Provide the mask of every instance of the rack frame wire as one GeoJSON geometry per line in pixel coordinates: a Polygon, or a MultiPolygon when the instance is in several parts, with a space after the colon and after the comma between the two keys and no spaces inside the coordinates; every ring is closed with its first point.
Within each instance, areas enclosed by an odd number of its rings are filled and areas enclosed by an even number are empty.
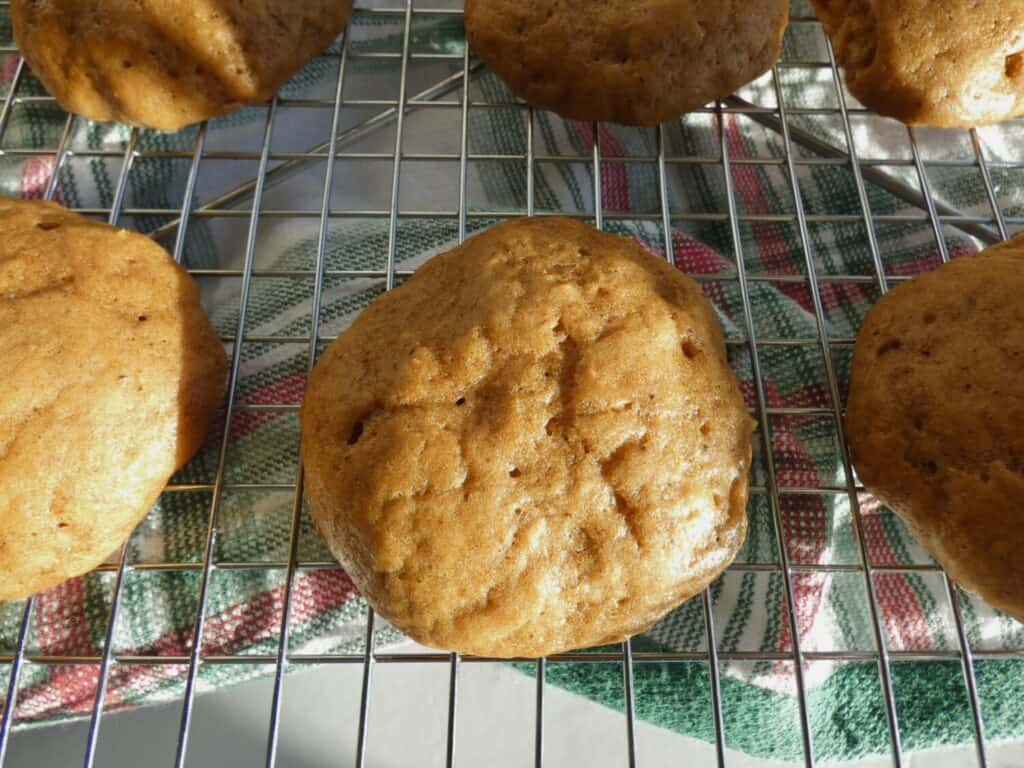
{"type": "MultiPolygon", "coordinates": [[[[71,157],[107,158],[119,153],[122,164],[110,209],[78,209],[116,224],[124,217],[159,215],[174,219],[149,233],[169,246],[175,260],[182,263],[188,223],[206,217],[232,217],[248,221],[242,269],[201,268],[189,270],[197,277],[233,277],[241,280],[238,318],[234,334],[222,339],[231,347],[229,385],[215,477],[211,483],[180,483],[168,491],[209,491],[210,500],[202,562],[131,562],[125,543],[116,560],[97,569],[114,573],[113,597],[101,655],[52,656],[27,651],[35,601],[27,599],[14,653],[0,661],[11,666],[5,705],[0,722],[0,767],[4,764],[12,732],[20,674],[26,664],[95,664],[100,670],[82,764],[94,766],[110,671],[114,664],[178,664],[188,667],[174,765],[186,766],[199,671],[204,665],[266,663],[275,667],[266,741],[266,766],[277,765],[284,676],[290,667],[315,663],[360,665],[362,670],[355,765],[365,765],[375,668],[377,664],[432,663],[449,665],[445,763],[456,765],[459,682],[463,664],[489,660],[442,653],[391,653],[375,649],[373,610],[367,616],[364,652],[356,654],[302,654],[288,651],[292,588],[298,571],[338,568],[332,561],[299,561],[298,537],[302,504],[302,471],[299,467],[294,483],[228,483],[225,473],[233,416],[244,411],[293,412],[295,405],[256,406],[237,401],[241,347],[268,339],[246,332],[246,309],[254,277],[312,278],[312,327],[309,336],[271,338],[307,345],[307,375],[325,338],[320,325],[322,295],[327,278],[371,277],[384,279],[387,290],[410,272],[397,267],[398,217],[442,218],[457,221],[458,242],[465,240],[469,218],[505,217],[506,211],[469,210],[466,167],[474,161],[525,163],[526,215],[534,215],[536,165],[540,163],[589,163],[593,179],[593,211],[579,215],[602,227],[617,216],[603,205],[601,175],[608,163],[647,162],[656,166],[660,212],[628,215],[631,220],[646,218],[662,225],[664,256],[673,262],[673,221],[720,221],[729,227],[744,318],[745,340],[728,342],[746,351],[754,374],[756,409],[768,481],[752,490],[768,497],[777,532],[778,563],[734,563],[733,571],[779,573],[783,580],[792,652],[720,652],[713,620],[710,588],[701,595],[707,650],[671,653],[636,651],[627,640],[619,650],[560,655],[536,661],[534,765],[545,764],[545,697],[547,663],[616,663],[622,665],[626,765],[638,765],[633,665],[655,661],[698,662],[708,665],[716,764],[724,767],[727,753],[720,670],[727,661],[780,661],[792,663],[798,696],[803,764],[816,765],[804,674],[807,663],[817,661],[874,661],[878,666],[893,766],[906,764],[891,668],[902,659],[954,660],[960,662],[970,706],[978,766],[988,765],[984,724],[974,664],[977,658],[1024,657],[1024,650],[995,651],[971,648],[957,589],[943,573],[956,631],[957,649],[922,652],[889,649],[875,587],[875,576],[893,572],[942,573],[935,565],[880,565],[871,563],[857,496],[860,492],[843,435],[843,406],[831,350],[854,340],[830,335],[820,287],[829,283],[875,284],[882,293],[901,278],[885,273],[876,227],[881,223],[929,223],[942,261],[950,258],[943,227],[953,226],[988,243],[1003,239],[1024,221],[1003,214],[991,173],[992,167],[1024,168],[1024,161],[989,162],[976,130],[970,130],[973,160],[925,161],[915,129],[907,129],[911,160],[858,157],[850,117],[864,111],[848,104],[830,45],[827,62],[785,60],[771,71],[777,107],[757,107],[734,96],[699,111],[715,119],[720,139],[718,156],[672,156],[664,124],[658,128],[656,156],[604,156],[599,125],[593,125],[590,155],[548,155],[535,151],[534,110],[521,103],[474,101],[467,86],[480,69],[467,48],[456,54],[416,53],[411,46],[414,19],[419,15],[458,16],[459,9],[415,7],[412,0],[396,7],[359,7],[359,12],[403,19],[404,34],[401,53],[355,52],[347,36],[334,60],[337,82],[333,100],[274,99],[267,110],[259,153],[207,149],[207,125],[200,126],[192,152],[141,150],[135,128],[122,152],[71,149],[76,117],[69,115],[56,151],[13,147],[2,150],[8,156],[40,156],[54,160],[44,197],[54,199],[61,171],[71,157]],[[759,338],[751,306],[750,287],[759,281],[804,282],[804,276],[748,275],[742,251],[741,224],[772,222],[795,224],[804,255],[818,333],[812,338],[759,338]],[[114,639],[126,574],[134,570],[199,572],[200,584],[191,651],[187,656],[147,656],[114,654],[114,639]],[[258,568],[284,571],[285,595],[276,653],[235,656],[202,653],[208,586],[214,570],[258,568]],[[860,574],[869,600],[874,651],[809,651],[801,649],[792,579],[801,574],[860,574]],[[220,501],[227,488],[293,492],[285,561],[216,563],[220,501]],[[860,556],[859,565],[810,565],[791,562],[784,534],[780,494],[844,495],[849,499],[860,556]],[[816,416],[832,419],[839,434],[843,481],[836,485],[779,487],[771,443],[772,416],[816,416]],[[830,403],[825,407],[769,407],[758,349],[773,346],[818,345],[825,361],[830,403]],[[277,217],[308,218],[320,221],[315,263],[311,270],[265,270],[256,267],[255,250],[260,221],[277,217]],[[355,217],[387,220],[387,252],[384,270],[329,270],[325,262],[329,221],[355,217]],[[852,221],[863,223],[874,269],[872,275],[818,274],[809,226],[852,221]],[[400,208],[403,159],[458,162],[458,208],[446,211],[413,211],[400,208]],[[389,160],[393,163],[389,209],[339,210],[330,205],[338,160],[389,160]],[[180,211],[125,206],[130,173],[140,157],[187,159],[189,167],[180,211]],[[856,186],[860,215],[811,214],[803,208],[798,169],[813,165],[849,168],[856,186]],[[668,178],[671,168],[688,164],[718,165],[726,182],[726,212],[671,211],[668,178]],[[470,154],[470,111],[511,107],[523,110],[526,120],[526,149],[523,155],[470,154]],[[796,208],[792,214],[740,212],[732,179],[736,167],[775,166],[786,174],[796,208]],[[275,118],[286,105],[333,110],[329,139],[305,152],[273,152],[270,145],[275,118]],[[423,107],[459,110],[459,152],[405,152],[405,116],[423,107]],[[981,175],[992,216],[968,215],[936,202],[930,189],[929,168],[976,168],[981,175]],[[276,210],[263,207],[264,186],[318,160],[325,163],[322,203],[317,210],[276,210]],[[349,63],[358,58],[398,59],[401,69],[398,99],[345,99],[344,88],[349,63]],[[786,108],[778,71],[785,68],[830,68],[839,109],[786,108]],[[744,115],[778,129],[785,149],[783,158],[731,157],[724,126],[727,115],[744,115]],[[256,178],[198,206],[195,191],[202,162],[214,159],[256,161],[256,178]],[[825,114],[840,117],[848,151],[817,147],[823,154],[798,157],[794,147],[809,140],[789,124],[792,115],[825,114]],[[414,59],[452,60],[462,69],[419,93],[409,95],[408,65],[414,59]],[[922,209],[920,214],[879,215],[871,212],[866,184],[878,183],[922,209]],[[391,153],[347,152],[351,142],[394,123],[394,147],[391,153]],[[339,131],[342,110],[352,106],[381,108],[379,113],[354,127],[339,131]],[[913,168],[921,193],[885,174],[881,166],[913,168]]],[[[53,99],[19,92],[28,68],[19,59],[0,111],[0,144],[6,135],[15,105],[53,99]]],[[[792,16],[792,24],[818,24],[813,17],[792,16]]],[[[699,281],[719,279],[719,275],[693,275],[699,281]]]]}

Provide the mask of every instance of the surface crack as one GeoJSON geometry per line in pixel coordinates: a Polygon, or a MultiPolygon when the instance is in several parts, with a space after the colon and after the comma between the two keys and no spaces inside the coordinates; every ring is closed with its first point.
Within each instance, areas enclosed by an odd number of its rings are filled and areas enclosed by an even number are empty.
{"type": "Polygon", "coordinates": [[[558,379],[559,395],[562,413],[568,415],[572,408],[571,397],[579,359],[579,352],[577,344],[566,331],[559,320],[554,329],[556,333],[560,332],[564,334],[559,343],[559,349],[561,353],[561,358],[558,379]]]}
{"type": "Polygon", "coordinates": [[[611,475],[617,465],[622,461],[625,451],[634,446],[642,444],[646,434],[641,434],[626,440],[604,459],[598,461],[600,472],[603,479],[611,492],[616,511],[622,515],[627,526],[630,536],[636,543],[639,549],[643,546],[642,531],[639,522],[640,512],[626,497],[615,488],[611,475]]]}

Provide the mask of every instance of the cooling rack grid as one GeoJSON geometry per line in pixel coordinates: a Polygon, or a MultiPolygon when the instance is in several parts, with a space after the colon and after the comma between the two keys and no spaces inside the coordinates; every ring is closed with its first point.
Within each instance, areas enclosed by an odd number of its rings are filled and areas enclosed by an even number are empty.
{"type": "Polygon", "coordinates": [[[876,297],[901,280],[974,248],[1006,238],[1024,225],[1019,123],[966,132],[911,129],[870,115],[846,92],[827,41],[806,3],[795,3],[783,59],[772,72],[727,99],[652,130],[572,124],[533,110],[516,100],[476,62],[461,38],[461,3],[370,0],[358,4],[349,32],[270,102],[174,135],[100,126],[61,112],[20,59],[4,23],[5,93],[0,114],[0,179],[6,193],[57,199],[87,215],[149,233],[195,276],[230,356],[230,388],[206,452],[171,482],[161,505],[111,561],[61,594],[57,609],[93,628],[90,636],[47,645],[44,629],[54,623],[52,595],[2,607],[18,629],[0,644],[0,676],[7,694],[0,727],[0,766],[14,752],[22,725],[79,717],[89,722],[82,758],[86,766],[102,764],[103,721],[132,700],[119,686],[133,672],[171,681],[178,728],[170,764],[186,766],[202,688],[267,674],[274,680],[266,720],[266,765],[285,764],[280,724],[302,704],[287,699],[285,672],[323,663],[358,668],[359,687],[339,693],[354,704],[355,752],[340,759],[362,766],[388,746],[371,744],[374,679],[405,664],[444,665],[448,678],[445,763],[474,763],[460,752],[460,681],[472,667],[497,661],[392,646],[397,637],[353,597],[317,627],[302,626],[319,579],[345,579],[312,532],[302,507],[302,476],[297,460],[297,408],[305,373],[366,297],[399,284],[428,253],[509,215],[561,213],[634,235],[690,272],[724,313],[729,347],[758,427],[751,505],[752,528],[765,532],[716,584],[683,608],[699,635],[672,649],[643,640],[523,664],[534,679],[532,758],[539,767],[560,725],[545,717],[545,702],[560,669],[613,669],[621,684],[611,703],[621,712],[622,754],[606,756],[608,765],[644,763],[637,727],[652,708],[638,676],[657,665],[687,665],[701,670],[713,764],[723,765],[733,747],[731,680],[774,680],[795,702],[787,727],[795,733],[797,765],[827,761],[812,692],[833,669],[849,664],[867,670],[891,764],[906,766],[910,747],[927,740],[908,708],[907,665],[928,663],[944,670],[949,708],[934,713],[935,727],[958,722],[972,734],[975,763],[986,766],[994,734],[987,724],[1000,716],[978,670],[1024,657],[1024,634],[962,593],[918,549],[882,546],[879,531],[900,525],[865,494],[850,465],[841,418],[849,355],[863,307],[847,309],[842,296],[876,297]],[[225,643],[219,580],[255,574],[268,585],[261,635],[254,643],[225,643]],[[153,591],[185,589],[167,600],[192,617],[169,643],[140,651],[118,641],[160,606],[153,591]],[[724,604],[742,590],[772,599],[751,609],[767,611],[783,641],[774,647],[746,645],[724,604]],[[845,593],[855,624],[822,643],[813,616],[825,590],[845,593]],[[248,502],[274,521],[261,549],[231,543],[248,502]],[[766,290],[795,301],[807,322],[784,332],[763,317],[766,290]],[[781,397],[773,373],[780,364],[812,365],[813,392],[781,397]],[[268,384],[251,359],[280,350],[290,387],[268,384]],[[305,308],[270,323],[261,314],[277,295],[305,308]],[[811,424],[819,454],[804,457],[789,442],[811,424]],[[77,685],[78,699],[45,697],[55,677],[77,685]],[[180,549],[166,545],[172,530],[192,538],[180,549]],[[900,610],[900,600],[916,601],[918,612],[900,610]]]}

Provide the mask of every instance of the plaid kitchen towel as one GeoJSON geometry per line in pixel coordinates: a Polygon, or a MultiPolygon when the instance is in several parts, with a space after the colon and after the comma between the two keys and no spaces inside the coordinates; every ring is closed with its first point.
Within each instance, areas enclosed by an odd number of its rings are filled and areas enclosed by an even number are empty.
{"type": "MultiPolygon", "coordinates": [[[[745,114],[694,113],[666,128],[665,153],[690,160],[667,165],[666,191],[672,219],[668,234],[660,227],[661,189],[655,131],[579,124],[537,113],[534,124],[536,210],[592,215],[596,183],[589,159],[596,138],[601,150],[600,189],[606,228],[637,239],[700,278],[730,340],[730,356],[751,409],[757,405],[736,259],[745,265],[764,388],[769,407],[833,407],[808,278],[808,258],[819,285],[839,388],[844,390],[852,339],[878,291],[870,277],[875,267],[852,171],[797,145],[799,194],[808,219],[808,243],[802,244],[782,137],[745,114]],[[734,243],[720,152],[724,136],[740,222],[734,243]]],[[[214,561],[209,589],[202,655],[276,653],[287,572],[266,564],[287,560],[298,451],[297,411],[304,387],[311,319],[312,278],[296,276],[317,264],[317,219],[276,215],[260,222],[245,319],[236,412],[231,417],[214,561]]],[[[782,413],[762,424],[755,450],[749,536],[737,563],[777,565],[780,536],[794,564],[860,565],[835,420],[829,415],[782,413]],[[773,460],[783,530],[774,524],[765,442],[773,460]]],[[[817,660],[803,670],[816,757],[823,762],[888,752],[885,706],[875,662],[817,660]]],[[[756,756],[795,760],[802,754],[794,671],[790,661],[731,661],[721,664],[726,745],[756,756]]],[[[128,570],[113,644],[116,654],[179,657],[191,652],[200,576],[196,568],[128,570]]],[[[470,162],[466,187],[471,232],[526,209],[526,168],[505,158],[526,153],[526,111],[511,106],[470,109],[469,152],[487,158],[470,162]]],[[[222,423],[132,536],[127,555],[131,564],[202,562],[222,423]]],[[[959,660],[894,661],[891,674],[905,749],[969,743],[974,734],[959,660]]],[[[729,571],[710,588],[716,634],[721,652],[787,653],[793,646],[780,571],[760,568],[729,571]]],[[[818,571],[793,574],[797,629],[803,651],[870,652],[876,647],[862,574],[818,571]]],[[[300,568],[293,579],[290,652],[360,653],[367,606],[340,569],[300,568]]],[[[885,640],[891,650],[927,653],[958,648],[945,584],[937,573],[888,570],[874,577],[885,640]]],[[[45,657],[101,654],[110,612],[113,573],[78,578],[36,597],[28,651],[45,657]]],[[[706,664],[639,662],[634,669],[637,717],[687,735],[712,740],[711,692],[706,664]]],[[[180,207],[190,160],[172,156],[195,146],[195,129],[172,134],[141,131],[126,193],[126,225],[150,232],[168,219],[148,212],[180,207]]],[[[792,126],[847,151],[830,70],[795,66],[740,91],[749,102],[771,108],[781,95],[792,126]]],[[[62,165],[57,194],[65,204],[86,209],[110,207],[128,133],[123,127],[76,122],[71,143],[80,152],[62,165]]],[[[20,727],[57,722],[91,712],[98,671],[95,665],[29,663],[21,671],[16,716],[20,727]]],[[[934,235],[922,211],[870,181],[865,187],[887,275],[912,276],[939,263],[934,235]]],[[[969,216],[990,217],[989,200],[963,134],[921,131],[919,138],[933,195],[969,216]]],[[[254,174],[255,164],[217,150],[259,148],[267,110],[253,108],[211,123],[196,193],[197,206],[254,174]]],[[[1024,660],[994,657],[976,663],[988,740],[1024,739],[1024,660]]],[[[387,219],[347,217],[330,221],[324,259],[327,270],[383,270],[389,242],[387,219]]],[[[185,666],[117,663],[110,668],[107,710],[181,698],[185,666]]],[[[852,121],[853,148],[874,167],[919,190],[905,128],[858,113],[852,121]]],[[[247,218],[191,218],[182,257],[192,269],[240,268],[247,218]]],[[[872,564],[897,567],[931,562],[892,514],[864,494],[858,499],[872,564]]],[[[456,162],[403,162],[401,209],[430,213],[451,210],[457,198],[456,162]]],[[[398,218],[395,263],[404,272],[458,241],[457,222],[434,214],[398,218]]],[[[332,338],[385,286],[379,278],[327,276],[322,289],[321,335],[332,338]]],[[[624,705],[620,665],[551,663],[547,681],[620,710],[624,705]]],[[[703,607],[695,598],[634,641],[635,651],[705,651],[703,607]]],[[[3,148],[53,149],[67,117],[50,103],[30,100],[13,108],[3,148]]],[[[373,178],[370,162],[338,162],[335,172],[341,209],[387,208],[392,166],[373,178]]],[[[974,599],[962,596],[965,626],[974,648],[994,651],[1024,648],[1024,628],[974,599]]],[[[307,111],[285,104],[276,109],[271,146],[281,152],[313,146],[326,138],[330,110],[307,111]]],[[[319,208],[324,168],[313,163],[303,174],[268,183],[262,209],[278,211],[319,208]]],[[[55,166],[52,154],[0,156],[0,181],[6,194],[40,197],[55,166]]],[[[234,335],[240,316],[240,279],[208,271],[199,278],[206,306],[222,335],[234,335]]],[[[350,50],[395,51],[403,40],[394,17],[356,13],[350,50]]],[[[347,65],[346,99],[374,93],[400,74],[395,60],[352,58],[347,65]]],[[[418,25],[411,45],[418,51],[462,54],[462,27],[450,15],[418,25]]],[[[404,145],[450,141],[458,109],[410,112],[404,145]]],[[[316,61],[282,91],[285,97],[332,98],[337,60],[316,61]]],[[[207,664],[200,670],[200,691],[271,673],[268,665],[207,664]]],[[[787,59],[820,61],[827,54],[818,26],[794,24],[787,38],[787,59]]],[[[992,161],[1024,158],[1024,135],[1005,126],[981,133],[992,161]]],[[[1024,195],[1011,167],[993,167],[993,182],[1005,217],[1024,214],[1024,195]]],[[[14,650],[23,603],[0,604],[0,654],[14,650]]],[[[300,562],[328,561],[329,555],[304,514],[298,530],[300,562]]],[[[505,104],[513,99],[496,78],[483,73],[472,81],[471,99],[505,104]]],[[[429,59],[421,71],[410,61],[410,93],[452,72],[429,59]]],[[[943,231],[952,256],[976,250],[980,243],[950,223],[943,231]]],[[[399,639],[397,631],[379,626],[377,647],[399,639]]],[[[355,108],[342,111],[351,126],[370,116],[355,108]]],[[[28,77],[24,93],[40,88],[28,77]]]]}

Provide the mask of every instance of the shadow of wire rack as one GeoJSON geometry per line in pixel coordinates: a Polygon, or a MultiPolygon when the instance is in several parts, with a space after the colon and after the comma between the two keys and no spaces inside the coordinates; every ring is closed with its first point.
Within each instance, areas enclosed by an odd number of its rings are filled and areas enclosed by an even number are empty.
{"type": "Polygon", "coordinates": [[[911,129],[869,114],[845,92],[829,45],[805,3],[795,3],[782,61],[773,71],[721,102],[654,129],[575,124],[526,108],[474,60],[462,41],[460,2],[362,2],[345,37],[286,86],[274,101],[173,135],[89,123],[61,112],[16,55],[3,5],[6,94],[0,113],[0,177],[6,193],[55,199],[90,216],[149,232],[195,275],[231,361],[230,393],[206,450],[173,480],[157,507],[111,561],[87,577],[23,603],[0,605],[0,680],[7,692],[0,729],[0,765],[13,764],[28,726],[80,719],[84,730],[78,764],[108,764],[100,728],[125,706],[153,701],[171,703],[174,737],[163,764],[200,764],[189,748],[205,689],[262,676],[271,680],[260,748],[267,765],[294,763],[280,734],[286,717],[303,719],[302,703],[285,697],[285,672],[322,663],[359,671],[350,690],[352,747],[342,764],[386,764],[394,743],[373,743],[374,681],[419,664],[446,671],[437,755],[422,762],[503,765],[484,742],[507,738],[467,731],[460,685],[477,667],[496,666],[530,685],[528,733],[518,735],[516,763],[552,764],[569,749],[588,765],[657,764],[664,754],[644,745],[649,724],[681,734],[693,763],[722,765],[749,755],[779,764],[811,765],[875,755],[876,764],[908,765],[913,748],[959,745],[956,764],[989,765],[996,741],[1024,735],[997,705],[1024,654],[1021,628],[959,591],[857,483],[845,445],[841,417],[850,350],[863,310],[889,286],[959,254],[1005,238],[1024,225],[1024,142],[1019,122],[970,132],[911,129]],[[640,238],[699,280],[719,310],[752,413],[759,422],[750,510],[752,539],[725,577],[649,633],[620,645],[510,666],[411,647],[372,616],[313,534],[302,508],[296,414],[304,379],[316,356],[371,297],[403,280],[425,256],[505,216],[557,212],[640,238]],[[556,691],[566,690],[617,712],[617,750],[590,754],[581,742],[555,747],[566,731],[544,714],[556,691]],[[851,700],[828,697],[829,685],[855,674],[868,687],[854,698],[870,720],[828,709],[851,700]],[[869,731],[862,740],[835,733],[844,718],[869,731]]]}

